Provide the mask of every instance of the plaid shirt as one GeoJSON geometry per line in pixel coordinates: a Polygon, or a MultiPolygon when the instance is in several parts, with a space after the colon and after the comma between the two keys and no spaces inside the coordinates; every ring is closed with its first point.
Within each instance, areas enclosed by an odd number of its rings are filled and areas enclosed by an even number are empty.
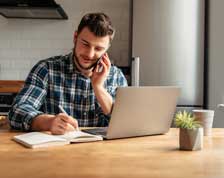
{"type": "MultiPolygon", "coordinates": [[[[24,86],[20,92],[16,97],[8,116],[12,128],[28,131],[31,129],[32,119],[41,114],[57,114],[60,112],[58,106],[61,105],[69,115],[77,119],[79,126],[83,127],[92,126],[107,126],[110,116],[104,114],[96,98],[92,87],[90,78],[83,76],[77,69],[73,61],[73,54],[71,53],[65,56],[58,56],[43,60],[37,63],[32,69],[25,82],[24,86]]],[[[120,86],[127,86],[127,82],[120,69],[112,65],[108,76],[104,84],[105,88],[114,100],[116,92],[116,88],[120,86]]]]}

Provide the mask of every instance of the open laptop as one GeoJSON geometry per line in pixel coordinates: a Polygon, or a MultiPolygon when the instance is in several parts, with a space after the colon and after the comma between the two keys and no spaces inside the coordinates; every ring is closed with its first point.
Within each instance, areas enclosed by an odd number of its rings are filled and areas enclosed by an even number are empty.
{"type": "Polygon", "coordinates": [[[104,128],[98,128],[86,129],[82,131],[98,135],[102,135],[106,139],[111,139],[131,137],[150,135],[161,134],[168,132],[171,125],[174,114],[176,107],[178,97],[180,93],[180,88],[171,86],[147,86],[143,87],[119,87],[117,90],[116,97],[111,116],[110,122],[108,127],[104,128]]]}

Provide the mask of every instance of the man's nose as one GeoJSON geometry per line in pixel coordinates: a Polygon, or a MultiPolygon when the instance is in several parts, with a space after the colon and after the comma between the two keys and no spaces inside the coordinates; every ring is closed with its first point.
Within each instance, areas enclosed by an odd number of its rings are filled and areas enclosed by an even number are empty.
{"type": "Polygon", "coordinates": [[[92,59],[94,57],[95,53],[95,52],[94,48],[89,48],[87,51],[87,55],[89,59],[92,59]]]}

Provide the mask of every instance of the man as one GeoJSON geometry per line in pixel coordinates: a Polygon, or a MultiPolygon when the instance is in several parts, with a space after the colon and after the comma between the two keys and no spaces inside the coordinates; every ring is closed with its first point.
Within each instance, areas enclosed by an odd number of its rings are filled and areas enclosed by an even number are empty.
{"type": "Polygon", "coordinates": [[[107,51],[113,39],[115,31],[108,16],[103,13],[91,13],[85,15],[82,19],[77,30],[74,34],[74,48],[72,53],[64,56],[58,56],[43,60],[39,62],[35,65],[26,79],[24,87],[17,96],[8,115],[11,128],[29,131],[50,131],[54,134],[63,134],[68,131],[75,130],[80,126],[84,127],[88,126],[107,126],[113,106],[117,87],[122,86],[127,86],[127,82],[121,71],[116,67],[111,64],[107,51]],[[59,106],[61,106],[67,113],[60,113],[59,106]]]}

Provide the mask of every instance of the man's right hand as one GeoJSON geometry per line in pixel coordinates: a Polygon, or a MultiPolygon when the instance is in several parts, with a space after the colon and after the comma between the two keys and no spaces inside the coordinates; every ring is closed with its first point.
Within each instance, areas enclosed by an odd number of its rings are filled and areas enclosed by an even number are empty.
{"type": "Polygon", "coordinates": [[[61,113],[56,115],[44,114],[39,115],[33,119],[35,120],[32,121],[31,130],[34,131],[51,131],[52,134],[57,134],[57,135],[61,134],[65,134],[67,132],[75,130],[78,130],[78,124],[77,120],[72,117],[67,115],[68,114],[61,113]]]}
{"type": "Polygon", "coordinates": [[[77,120],[66,114],[62,113],[61,113],[57,115],[56,115],[52,122],[50,129],[51,133],[54,134],[58,135],[61,134],[65,134],[66,132],[73,131],[78,129],[78,124],[77,120]]]}

